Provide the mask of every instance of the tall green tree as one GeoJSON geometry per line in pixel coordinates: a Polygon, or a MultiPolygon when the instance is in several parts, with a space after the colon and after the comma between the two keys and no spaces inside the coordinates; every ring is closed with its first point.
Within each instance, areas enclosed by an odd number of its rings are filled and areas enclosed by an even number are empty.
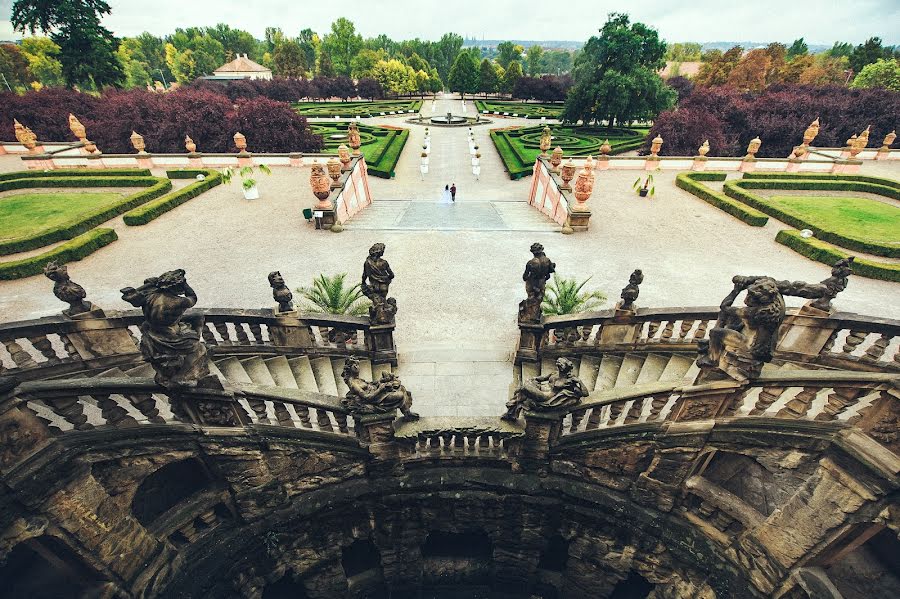
{"type": "Polygon", "coordinates": [[[437,70],[442,80],[446,82],[449,80],[449,75],[451,68],[459,53],[462,47],[463,41],[462,37],[453,33],[445,33],[435,45],[431,59],[431,63],[437,70]]]}
{"type": "Polygon", "coordinates": [[[877,37],[872,37],[856,47],[851,54],[849,58],[849,64],[855,73],[860,73],[866,65],[874,63],[878,60],[884,58],[890,58],[893,50],[883,47],[881,38],[877,37]]]}
{"type": "Polygon", "coordinates": [[[848,57],[852,54],[854,49],[853,45],[847,42],[835,42],[831,48],[824,53],[830,57],[837,58],[844,57],[848,57]]]}
{"type": "Polygon", "coordinates": [[[192,52],[194,58],[195,64],[196,75],[211,75],[214,71],[225,63],[225,50],[223,44],[208,34],[201,35],[196,35],[192,37],[188,47],[192,52]]]}
{"type": "Polygon", "coordinates": [[[577,58],[574,70],[574,85],[568,96],[562,118],[571,124],[580,120],[585,123],[605,121],[610,126],[638,119],[650,119],[675,103],[675,91],[665,85],[657,72],[663,67],[666,45],[660,40],[657,32],[641,23],[631,23],[627,15],[612,13],[600,31],[600,35],[591,37],[577,58]]]}
{"type": "Polygon", "coordinates": [[[56,86],[63,85],[62,66],[58,58],[61,49],[49,38],[38,36],[23,38],[20,47],[22,54],[28,62],[28,69],[34,78],[44,86],[56,86]]]}
{"type": "Polygon", "coordinates": [[[479,67],[477,60],[472,52],[465,50],[458,54],[450,70],[448,83],[451,91],[459,91],[464,99],[465,93],[477,93],[479,86],[479,67]]]}
{"type": "Polygon", "coordinates": [[[305,59],[304,62],[311,71],[316,62],[317,56],[317,48],[320,44],[318,35],[309,28],[305,28],[299,34],[297,41],[303,51],[305,59]]]}
{"type": "Polygon", "coordinates": [[[504,93],[511,94],[515,88],[516,84],[523,76],[523,71],[520,62],[516,60],[512,60],[509,64],[505,71],[503,79],[502,89],[504,93]]]}
{"type": "Polygon", "coordinates": [[[787,57],[789,60],[794,58],[798,56],[805,55],[809,53],[809,49],[803,38],[795,39],[792,44],[788,47],[787,52],[787,57]]]}
{"type": "Polygon", "coordinates": [[[117,57],[124,70],[125,76],[125,88],[143,87],[152,84],[153,80],[145,58],[142,53],[140,45],[135,38],[124,38],[117,49],[117,57]]]}
{"type": "Polygon", "coordinates": [[[376,50],[365,48],[351,59],[351,76],[356,79],[367,77],[373,77],[375,66],[379,61],[386,61],[389,57],[386,51],[382,49],[376,50]]]}
{"type": "Polygon", "coordinates": [[[0,90],[5,91],[7,85],[15,89],[23,89],[31,82],[32,76],[29,70],[29,64],[27,59],[18,46],[11,44],[2,44],[0,47],[0,72],[5,76],[5,84],[0,83],[0,90]]]}
{"type": "Polygon", "coordinates": [[[490,59],[484,58],[480,64],[479,73],[479,91],[485,94],[494,93],[498,92],[498,79],[496,71],[490,59]]]}
{"type": "Polygon", "coordinates": [[[882,88],[894,91],[900,91],[900,61],[892,58],[887,58],[878,60],[873,63],[866,65],[856,76],[851,85],[852,88],[882,88]]]}
{"type": "Polygon", "coordinates": [[[520,45],[514,44],[509,41],[502,41],[497,46],[497,62],[505,69],[507,69],[511,61],[515,60],[519,61],[524,50],[524,48],[520,45]]]}
{"type": "Polygon", "coordinates": [[[336,73],[340,75],[351,76],[351,62],[353,58],[363,47],[362,37],[356,32],[354,23],[347,19],[342,17],[331,23],[331,32],[325,35],[322,44],[325,51],[329,54],[336,73]]]}
{"type": "Polygon", "coordinates": [[[527,60],[528,74],[533,77],[538,76],[541,72],[541,65],[544,52],[543,48],[540,45],[534,44],[527,49],[527,60]]]}
{"type": "Polygon", "coordinates": [[[246,54],[254,61],[258,61],[262,60],[262,56],[266,49],[264,44],[260,44],[253,35],[246,31],[238,29],[235,29],[224,23],[219,23],[213,27],[204,28],[203,32],[208,34],[221,43],[225,51],[227,60],[233,60],[237,55],[246,54]]]}
{"type": "Polygon", "coordinates": [[[118,47],[118,42],[109,30],[100,24],[101,17],[110,13],[111,9],[104,0],[15,0],[12,7],[11,21],[15,30],[50,33],[50,38],[60,47],[60,60],[63,76],[68,86],[83,85],[92,85],[98,89],[108,85],[120,85],[124,79],[124,73],[115,53],[118,47]]]}
{"type": "Polygon", "coordinates": [[[273,54],[274,70],[274,74],[283,77],[303,77],[308,69],[308,65],[305,62],[305,55],[299,43],[294,40],[286,39],[280,42],[275,46],[273,54]]]}

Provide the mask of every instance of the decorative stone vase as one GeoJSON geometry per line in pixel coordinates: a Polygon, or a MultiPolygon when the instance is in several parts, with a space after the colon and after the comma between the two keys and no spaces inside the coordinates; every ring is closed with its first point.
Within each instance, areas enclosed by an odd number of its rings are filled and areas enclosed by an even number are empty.
{"type": "Polygon", "coordinates": [[[328,176],[332,179],[333,183],[336,185],[341,175],[341,164],[334,156],[328,160],[327,165],[328,176]]]}
{"type": "Polygon", "coordinates": [[[247,143],[245,136],[238,131],[233,137],[234,142],[237,149],[239,153],[246,153],[247,143]]]}
{"type": "Polygon", "coordinates": [[[892,131],[886,135],[883,141],[882,150],[887,151],[892,144],[893,144],[897,137],[896,131],[892,131]]]}
{"type": "Polygon", "coordinates": [[[70,113],[69,118],[69,127],[72,132],[76,138],[83,142],[86,140],[86,130],[84,126],[74,115],[70,113]]]}
{"type": "Polygon", "coordinates": [[[576,181],[574,193],[577,203],[575,210],[584,210],[584,204],[590,197],[592,193],[595,178],[592,170],[593,160],[589,157],[583,168],[579,173],[576,181]]]}
{"type": "Polygon", "coordinates": [[[360,155],[361,140],[358,128],[355,122],[351,122],[348,129],[348,138],[350,146],[353,150],[353,155],[356,156],[360,155]]]}
{"type": "Polygon", "coordinates": [[[663,144],[663,139],[659,134],[651,141],[651,156],[658,157],[659,152],[663,144]]]}
{"type": "Polygon", "coordinates": [[[608,139],[606,139],[600,147],[599,150],[602,156],[608,156],[611,152],[612,149],[608,139]]]}
{"type": "Polygon", "coordinates": [[[331,184],[323,166],[317,162],[314,162],[311,167],[310,182],[311,187],[315,196],[320,201],[316,208],[323,209],[331,209],[331,203],[327,201],[331,191],[331,184]]]}
{"type": "Polygon", "coordinates": [[[339,157],[342,166],[342,170],[345,171],[349,169],[349,165],[351,161],[351,158],[349,150],[347,146],[343,144],[341,144],[338,149],[339,157]]]}
{"type": "Polygon", "coordinates": [[[761,139],[757,136],[749,142],[747,149],[747,154],[743,160],[754,160],[756,154],[759,150],[761,146],[761,139]]]}
{"type": "Polygon", "coordinates": [[[84,140],[84,148],[88,153],[92,154],[97,153],[98,149],[95,143],[89,140],[84,140]]]}
{"type": "Polygon", "coordinates": [[[247,200],[254,200],[259,198],[259,191],[257,185],[254,185],[249,188],[242,187],[244,198],[247,200]]]}
{"type": "Polygon", "coordinates": [[[710,146],[708,140],[705,140],[702,145],[698,148],[698,155],[701,157],[706,157],[708,153],[710,150],[710,146]]]}
{"type": "Polygon", "coordinates": [[[571,157],[570,157],[566,164],[562,166],[561,171],[561,177],[563,181],[563,189],[571,189],[570,183],[575,176],[576,167],[571,157]]]}
{"type": "Polygon", "coordinates": [[[870,133],[871,126],[867,126],[867,127],[860,135],[857,141],[860,145],[861,150],[867,147],[870,133]]]}
{"type": "Polygon", "coordinates": [[[197,147],[193,140],[189,136],[185,136],[185,147],[188,153],[192,154],[196,152],[197,147]]]}
{"type": "Polygon", "coordinates": [[[545,126],[542,131],[540,142],[541,155],[546,156],[552,142],[552,134],[551,130],[549,126],[545,126]]]}
{"type": "Polygon", "coordinates": [[[557,148],[553,150],[550,160],[550,162],[553,172],[559,172],[560,165],[562,162],[563,155],[563,151],[561,147],[557,147],[557,148]]]}
{"type": "Polygon", "coordinates": [[[805,131],[803,135],[803,146],[809,146],[818,134],[820,126],[818,116],[809,126],[805,131]]]}
{"type": "Polygon", "coordinates": [[[130,137],[130,141],[135,150],[137,150],[139,154],[146,154],[144,138],[139,134],[135,131],[133,131],[130,137]]]}
{"type": "Polygon", "coordinates": [[[36,136],[31,129],[22,125],[21,123],[14,119],[15,137],[27,150],[32,151],[36,148],[37,144],[36,136]]]}

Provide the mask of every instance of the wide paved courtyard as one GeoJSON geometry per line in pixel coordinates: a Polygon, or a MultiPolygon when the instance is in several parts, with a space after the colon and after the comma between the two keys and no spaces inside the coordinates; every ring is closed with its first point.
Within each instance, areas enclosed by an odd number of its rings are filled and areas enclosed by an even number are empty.
{"type": "MultiPolygon", "coordinates": [[[[509,181],[483,127],[475,130],[483,155],[481,181],[470,175],[465,130],[432,128],[432,172],[421,182],[416,148],[421,146],[425,128],[411,125],[411,137],[393,180],[370,179],[376,205],[340,234],[315,230],[299,213],[314,202],[308,183],[309,170],[281,168],[260,181],[261,199],[243,201],[238,185],[217,187],[143,227],[127,227],[118,219],[112,222],[120,240],[68,268],[73,280],[86,287],[89,299],[107,309],[129,309],[117,290],[172,268],[185,268],[202,306],[258,308],[273,305],[266,275],[279,269],[291,287],[309,284],[315,274],[348,272],[352,280],[358,280],[369,246],[380,241],[387,245],[386,255],[397,277],[390,292],[399,302],[396,336],[402,369],[422,413],[444,415],[498,413],[510,379],[491,375],[510,370],[507,361],[517,339],[517,303],[525,297],[521,274],[532,242],[541,242],[562,276],[591,279],[589,286],[606,292],[611,308],[632,269],[641,268],[645,275],[639,306],[716,306],[730,290],[732,274],[766,274],[782,279],[820,281],[829,275],[829,267],[805,258],[774,241],[781,224],[773,220],[763,228],[750,227],[674,186],[675,172],[658,172],[654,199],[640,199],[631,189],[636,173],[628,171],[598,172],[590,207],[593,213],[589,232],[565,236],[526,204],[531,179],[509,181]],[[460,190],[456,206],[435,206],[444,184],[454,182],[460,190]],[[379,225],[378,213],[398,209],[379,225]],[[486,228],[475,215],[485,215],[486,228]],[[496,398],[485,406],[485,395],[496,398]]],[[[58,313],[64,306],[51,293],[52,284],[38,275],[24,280],[0,282],[0,321],[13,321],[58,313]]],[[[855,276],[835,303],[840,310],[900,319],[900,286],[855,276]]],[[[866,164],[861,172],[900,179],[900,164],[866,164]]],[[[0,155],[0,172],[22,169],[19,157],[0,155]]]]}

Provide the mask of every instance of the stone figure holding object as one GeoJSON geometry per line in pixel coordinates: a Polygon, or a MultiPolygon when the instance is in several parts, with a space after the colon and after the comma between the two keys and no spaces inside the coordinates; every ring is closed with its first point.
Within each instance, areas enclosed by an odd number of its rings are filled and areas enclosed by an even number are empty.
{"type": "Polygon", "coordinates": [[[280,271],[274,271],[268,274],[268,280],[273,291],[273,298],[278,304],[278,312],[288,312],[293,310],[292,293],[285,283],[280,271]]]}
{"type": "Polygon", "coordinates": [[[383,257],[386,246],[382,243],[376,243],[369,249],[369,256],[364,263],[361,286],[362,293],[369,299],[372,304],[370,308],[370,318],[373,324],[393,324],[396,311],[396,300],[388,299],[389,287],[395,275],[391,269],[389,263],[383,257]]]}
{"type": "Polygon", "coordinates": [[[389,414],[399,409],[405,418],[414,420],[419,418],[418,414],[411,411],[412,396],[396,376],[388,372],[383,373],[380,380],[369,382],[359,377],[359,363],[357,358],[351,356],[346,360],[342,373],[342,378],[347,386],[348,390],[345,397],[341,399],[341,404],[355,414],[389,414]]]}
{"type": "Polygon", "coordinates": [[[542,315],[541,306],[545,293],[546,283],[555,269],[555,264],[545,255],[543,246],[539,243],[533,243],[530,249],[534,257],[526,263],[525,271],[522,277],[525,284],[527,298],[519,303],[519,322],[539,323],[542,315]]]}
{"type": "Polygon", "coordinates": [[[197,303],[197,295],[187,282],[184,269],[165,272],[160,276],[146,279],[140,288],[125,287],[121,291],[123,300],[142,309],[145,319],[140,328],[142,334],[140,346],[142,355],[153,367],[156,372],[155,380],[159,384],[167,387],[180,386],[196,386],[200,380],[209,376],[206,348],[202,340],[203,316],[185,317],[185,312],[197,303]]]}
{"type": "Polygon", "coordinates": [[[567,358],[560,358],[556,360],[557,372],[536,377],[526,381],[517,389],[507,404],[507,411],[501,419],[513,421],[517,420],[522,410],[535,411],[550,411],[567,409],[578,405],[589,393],[584,383],[574,375],[574,364],[567,358]]]}

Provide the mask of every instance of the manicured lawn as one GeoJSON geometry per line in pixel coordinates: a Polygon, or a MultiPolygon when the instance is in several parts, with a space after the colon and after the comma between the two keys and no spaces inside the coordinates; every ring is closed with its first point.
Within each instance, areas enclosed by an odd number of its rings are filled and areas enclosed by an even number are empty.
{"type": "MultiPolygon", "coordinates": [[[[551,150],[559,146],[566,156],[576,156],[599,155],[602,143],[608,139],[614,155],[639,148],[644,142],[648,129],[631,128],[627,129],[620,128],[574,127],[555,125],[549,125],[552,133],[551,150]]],[[[491,130],[490,135],[498,151],[511,178],[515,179],[531,174],[535,160],[540,154],[540,138],[543,130],[543,126],[491,130]]]]}
{"type": "Polygon", "coordinates": [[[346,118],[359,116],[364,117],[382,116],[392,113],[418,113],[422,106],[422,100],[380,100],[370,102],[366,101],[352,102],[297,102],[292,104],[295,110],[304,117],[332,118],[336,116],[346,118]]]}
{"type": "MultiPolygon", "coordinates": [[[[371,175],[383,178],[390,178],[398,161],[409,135],[409,131],[405,129],[374,126],[358,124],[361,144],[360,150],[366,161],[371,175]]],[[[326,152],[337,152],[338,147],[342,144],[349,145],[347,133],[348,129],[348,123],[311,123],[310,127],[314,133],[322,136],[326,152]]]]}
{"type": "Polygon", "coordinates": [[[786,213],[804,221],[815,227],[827,230],[839,231],[847,237],[900,247],[900,208],[879,201],[857,197],[807,196],[775,196],[764,199],[786,213]]]}
{"type": "Polygon", "coordinates": [[[558,119],[561,115],[563,107],[563,103],[542,103],[509,101],[475,100],[475,106],[478,111],[483,114],[488,114],[497,113],[501,115],[507,114],[511,116],[515,115],[522,118],[536,118],[545,117],[549,119],[558,119]]]}
{"type": "Polygon", "coordinates": [[[0,240],[12,240],[33,235],[42,230],[54,227],[77,220],[98,210],[121,201],[124,196],[120,193],[62,192],[58,193],[29,193],[8,195],[0,198],[0,240]]]}

